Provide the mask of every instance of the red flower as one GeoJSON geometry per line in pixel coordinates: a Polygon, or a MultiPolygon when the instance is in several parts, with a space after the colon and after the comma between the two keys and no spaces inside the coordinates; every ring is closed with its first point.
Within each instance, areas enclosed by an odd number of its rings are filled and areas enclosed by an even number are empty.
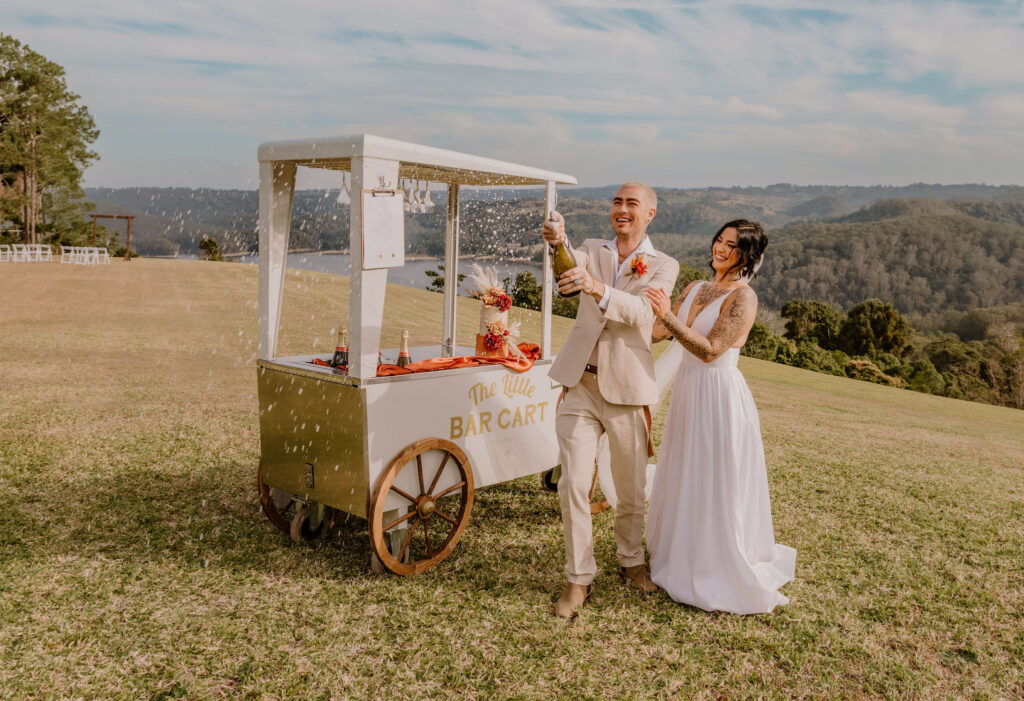
{"type": "Polygon", "coordinates": [[[493,306],[498,308],[502,312],[508,311],[512,305],[512,298],[500,288],[496,287],[492,287],[485,293],[478,295],[485,306],[493,306]]]}
{"type": "Polygon", "coordinates": [[[493,333],[486,333],[483,338],[483,344],[486,349],[490,351],[495,351],[503,347],[504,343],[504,337],[501,335],[493,333]]]}
{"type": "Polygon", "coordinates": [[[630,268],[631,273],[638,276],[642,276],[646,274],[648,268],[643,259],[644,254],[640,253],[635,255],[631,261],[630,268]]]}

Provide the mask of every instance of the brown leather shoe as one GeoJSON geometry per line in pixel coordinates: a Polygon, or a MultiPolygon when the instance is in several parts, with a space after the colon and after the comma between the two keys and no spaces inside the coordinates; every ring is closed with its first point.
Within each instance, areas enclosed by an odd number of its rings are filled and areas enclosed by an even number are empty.
{"type": "Polygon", "coordinates": [[[590,595],[593,588],[593,583],[585,586],[568,582],[560,597],[554,605],[554,612],[556,616],[563,618],[572,618],[576,616],[579,610],[590,595]]]}
{"type": "Polygon", "coordinates": [[[637,566],[624,567],[620,566],[618,572],[619,576],[626,582],[631,584],[644,594],[653,594],[661,589],[652,580],[646,566],[642,564],[637,566]]]}

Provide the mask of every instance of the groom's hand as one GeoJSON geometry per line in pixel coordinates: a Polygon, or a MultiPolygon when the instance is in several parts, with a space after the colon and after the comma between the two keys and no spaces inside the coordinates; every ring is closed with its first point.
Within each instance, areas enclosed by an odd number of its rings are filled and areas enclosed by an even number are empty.
{"type": "Polygon", "coordinates": [[[552,212],[549,219],[545,219],[542,229],[542,234],[548,245],[552,246],[556,245],[565,239],[564,226],[564,220],[561,214],[557,212],[552,212]]]}
{"type": "Polygon", "coordinates": [[[604,295],[604,284],[593,278],[584,266],[577,266],[567,271],[561,275],[558,281],[558,286],[559,290],[563,295],[579,291],[593,296],[598,300],[604,295]]]}

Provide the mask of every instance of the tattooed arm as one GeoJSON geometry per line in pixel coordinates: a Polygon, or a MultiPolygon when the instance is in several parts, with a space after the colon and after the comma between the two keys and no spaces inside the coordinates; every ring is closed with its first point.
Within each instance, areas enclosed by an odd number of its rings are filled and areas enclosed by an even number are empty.
{"type": "Polygon", "coordinates": [[[753,290],[746,286],[741,286],[732,292],[724,301],[717,321],[706,337],[692,330],[669,309],[668,296],[659,290],[648,290],[646,294],[658,319],[672,336],[691,353],[705,362],[711,362],[730,348],[739,346],[744,341],[755,319],[757,306],[757,298],[753,290]]]}
{"type": "MultiPolygon", "coordinates": [[[[652,344],[659,342],[663,340],[672,338],[672,334],[661,321],[657,316],[652,331],[652,344]]],[[[700,281],[695,281],[687,285],[673,305],[671,310],[673,314],[677,315],[682,304],[692,289],[700,281]]]]}

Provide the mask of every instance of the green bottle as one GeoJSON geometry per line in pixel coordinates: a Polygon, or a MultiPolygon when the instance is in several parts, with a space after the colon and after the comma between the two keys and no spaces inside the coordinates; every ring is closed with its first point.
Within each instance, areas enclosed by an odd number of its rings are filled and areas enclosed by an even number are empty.
{"type": "MultiPolygon", "coordinates": [[[[557,285],[561,275],[576,266],[575,260],[566,243],[567,238],[551,248],[553,259],[553,269],[556,286],[556,290],[561,297],[572,297],[580,295],[580,290],[576,290],[568,293],[563,293],[559,291],[557,285]]],[[[548,219],[552,222],[557,221],[554,217],[554,211],[548,219]]]]}

